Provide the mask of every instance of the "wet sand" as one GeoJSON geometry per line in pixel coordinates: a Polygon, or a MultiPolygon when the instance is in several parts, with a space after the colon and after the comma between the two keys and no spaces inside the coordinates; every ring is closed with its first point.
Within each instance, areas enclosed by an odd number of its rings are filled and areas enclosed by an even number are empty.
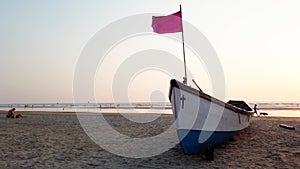
{"type": "MultiPolygon", "coordinates": [[[[206,161],[203,153],[199,153],[191,156],[184,155],[178,144],[169,150],[161,154],[152,157],[142,158],[130,158],[118,156],[105,150],[92,141],[83,130],[77,118],[76,114],[66,112],[62,113],[52,112],[21,112],[27,117],[18,119],[5,119],[5,112],[0,111],[0,164],[1,168],[300,168],[300,118],[268,117],[252,118],[252,122],[250,127],[237,133],[234,138],[226,143],[215,148],[215,161],[206,161]],[[284,129],[278,126],[282,123],[295,126],[295,130],[284,129]]],[[[165,115],[150,123],[144,124],[131,123],[120,116],[115,114],[104,115],[106,119],[115,130],[131,137],[143,138],[159,134],[167,130],[173,122],[173,115],[165,115]]],[[[148,118],[152,115],[132,115],[141,118],[148,118]]],[[[169,141],[177,142],[179,140],[174,139],[169,141]]],[[[120,146],[111,144],[116,147],[120,146]]]]}

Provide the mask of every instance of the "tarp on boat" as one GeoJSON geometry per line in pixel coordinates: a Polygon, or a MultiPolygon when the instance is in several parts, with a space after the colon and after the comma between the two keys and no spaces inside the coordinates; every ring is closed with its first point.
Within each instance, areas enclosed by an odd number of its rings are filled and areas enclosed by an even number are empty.
{"type": "Polygon", "coordinates": [[[232,105],[238,107],[247,111],[252,111],[252,110],[244,101],[240,100],[229,100],[227,103],[232,105]]]}

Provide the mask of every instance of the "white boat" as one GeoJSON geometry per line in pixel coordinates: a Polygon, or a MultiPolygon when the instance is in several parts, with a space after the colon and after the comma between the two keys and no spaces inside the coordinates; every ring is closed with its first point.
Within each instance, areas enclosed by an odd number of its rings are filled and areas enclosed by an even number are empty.
{"type": "Polygon", "coordinates": [[[226,103],[215,98],[201,91],[188,86],[178,81],[173,79],[170,83],[169,99],[171,101],[173,113],[176,123],[176,127],[179,140],[184,153],[189,155],[201,151],[211,151],[215,146],[223,143],[230,139],[235,133],[248,127],[250,123],[250,119],[254,112],[252,110],[244,101],[230,101],[226,103]]]}

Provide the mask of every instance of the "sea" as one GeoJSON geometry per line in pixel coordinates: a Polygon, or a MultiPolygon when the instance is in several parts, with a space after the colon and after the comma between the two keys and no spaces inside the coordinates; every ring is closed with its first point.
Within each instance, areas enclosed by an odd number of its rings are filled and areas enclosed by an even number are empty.
{"type": "MultiPolygon", "coordinates": [[[[0,104],[0,110],[6,111],[14,107],[19,111],[36,111],[63,112],[61,113],[68,112],[77,112],[100,113],[145,113],[168,114],[172,114],[171,104],[167,102],[137,102],[135,103],[43,103],[21,104],[0,104]]],[[[267,113],[267,116],[278,117],[300,117],[300,103],[256,103],[258,106],[258,113],[267,113]]],[[[249,103],[249,107],[254,107],[254,103],[249,103]]]]}

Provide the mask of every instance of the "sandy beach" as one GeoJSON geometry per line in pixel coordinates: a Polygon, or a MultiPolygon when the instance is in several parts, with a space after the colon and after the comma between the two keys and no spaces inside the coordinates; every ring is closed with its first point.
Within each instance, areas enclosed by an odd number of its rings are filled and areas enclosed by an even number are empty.
{"type": "MultiPolygon", "coordinates": [[[[189,156],[183,154],[182,150],[178,144],[169,150],[159,155],[145,158],[128,158],[115,155],[105,150],[92,141],[84,131],[74,113],[40,112],[17,112],[24,114],[26,118],[14,119],[9,119],[5,118],[6,112],[0,111],[0,154],[1,159],[0,164],[1,168],[300,168],[300,118],[268,117],[252,118],[252,122],[250,127],[236,134],[234,138],[226,143],[215,148],[215,161],[206,161],[204,154],[201,153],[189,156]],[[295,130],[284,129],[278,126],[282,123],[295,126],[295,130]]],[[[105,115],[105,117],[116,130],[132,137],[145,137],[157,135],[164,131],[173,123],[173,119],[172,115],[163,115],[157,120],[145,125],[130,123],[116,114],[105,115]]],[[[148,118],[146,116],[138,115],[142,118],[148,118]]]]}

